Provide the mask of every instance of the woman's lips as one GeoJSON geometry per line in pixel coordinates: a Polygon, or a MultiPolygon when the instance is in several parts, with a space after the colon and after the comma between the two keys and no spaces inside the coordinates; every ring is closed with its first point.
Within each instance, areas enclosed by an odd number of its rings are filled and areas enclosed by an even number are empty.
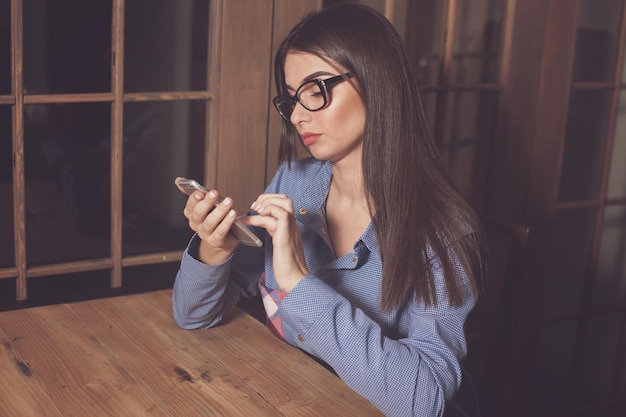
{"type": "Polygon", "coordinates": [[[301,135],[302,141],[305,146],[309,146],[313,144],[318,140],[321,135],[322,134],[307,133],[305,133],[301,135]]]}

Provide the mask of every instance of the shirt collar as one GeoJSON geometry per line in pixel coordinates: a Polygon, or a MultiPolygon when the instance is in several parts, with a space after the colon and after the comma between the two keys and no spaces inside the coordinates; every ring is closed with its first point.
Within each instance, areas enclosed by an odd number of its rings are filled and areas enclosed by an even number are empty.
{"type": "MultiPolygon", "coordinates": [[[[324,162],[320,162],[320,169],[312,179],[308,188],[301,194],[297,200],[294,200],[294,206],[295,216],[297,220],[304,224],[308,224],[323,213],[332,178],[332,164],[328,161],[324,162]]],[[[361,241],[370,252],[379,252],[379,247],[371,221],[360,239],[356,242],[354,250],[358,252],[363,249],[360,243],[361,241]]]]}

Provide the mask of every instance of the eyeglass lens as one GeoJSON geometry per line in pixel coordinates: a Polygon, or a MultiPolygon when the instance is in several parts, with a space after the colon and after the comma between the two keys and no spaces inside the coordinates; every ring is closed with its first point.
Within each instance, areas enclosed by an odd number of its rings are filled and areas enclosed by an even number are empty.
{"type": "Polygon", "coordinates": [[[297,93],[298,101],[307,109],[311,111],[319,110],[326,104],[325,95],[319,83],[315,80],[302,85],[299,89],[297,93]]]}
{"type": "Polygon", "coordinates": [[[297,101],[299,102],[308,110],[313,111],[321,109],[326,103],[325,93],[317,80],[312,80],[301,85],[296,92],[296,96],[278,96],[275,101],[275,103],[281,114],[285,119],[289,120],[297,101]]]}

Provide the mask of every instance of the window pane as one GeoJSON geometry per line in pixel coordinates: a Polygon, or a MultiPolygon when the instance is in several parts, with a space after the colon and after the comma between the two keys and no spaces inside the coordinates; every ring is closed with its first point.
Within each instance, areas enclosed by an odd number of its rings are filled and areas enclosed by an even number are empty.
{"type": "MultiPolygon", "coordinates": [[[[623,67],[622,82],[625,83],[626,83],[626,53],[624,53],[624,58],[623,67]]],[[[626,45],[625,48],[626,50],[626,45]]]]}
{"type": "Polygon", "coordinates": [[[110,270],[94,270],[74,273],[28,278],[28,305],[46,305],[60,303],[80,301],[86,299],[101,297],[104,295],[111,294],[110,285],[110,270]]]}
{"type": "MultiPolygon", "coordinates": [[[[8,105],[0,105],[0,215],[2,219],[0,223],[0,267],[14,266],[13,216],[12,168],[12,107],[8,105]]],[[[11,94],[11,55],[10,18],[10,0],[0,0],[0,95],[6,95],[11,94]]]]}
{"type": "Polygon", "coordinates": [[[581,379],[573,379],[574,368],[579,366],[574,361],[574,351],[577,340],[579,320],[575,319],[562,320],[544,323],[539,340],[536,369],[534,379],[531,384],[532,391],[528,416],[550,416],[555,415],[585,417],[618,417],[617,408],[614,404],[598,403],[611,394],[610,385],[615,367],[620,323],[620,315],[592,317],[589,321],[585,354],[582,366],[583,374],[581,379]],[[588,407],[587,411],[581,410],[588,407]]]}
{"type": "Polygon", "coordinates": [[[572,367],[574,360],[574,348],[576,344],[576,338],[578,331],[578,319],[570,319],[543,323],[539,340],[535,380],[531,384],[533,391],[530,401],[530,411],[529,416],[542,416],[574,405],[575,401],[571,393],[571,383],[572,367]]]}
{"type": "Polygon", "coordinates": [[[0,0],[0,95],[5,95],[10,94],[11,90],[10,75],[11,77],[11,48],[10,25],[10,0],[0,0]]]}
{"type": "Polygon", "coordinates": [[[78,0],[36,0],[36,7],[24,7],[24,88],[26,93],[72,93],[107,92],[111,90],[111,19],[112,7],[111,0],[92,0],[88,1],[78,0]]]}
{"type": "Polygon", "coordinates": [[[606,208],[601,238],[596,280],[594,291],[594,306],[597,308],[605,308],[617,307],[623,304],[626,294],[626,252],[626,206],[621,205],[617,206],[610,206],[606,208]]]}
{"type": "Polygon", "coordinates": [[[454,83],[460,84],[479,83],[494,83],[498,81],[498,74],[501,45],[503,14],[504,7],[503,0],[459,0],[457,10],[454,46],[453,73],[452,78],[454,83]]]}
{"type": "Polygon", "coordinates": [[[110,281],[111,273],[109,269],[86,271],[48,276],[34,277],[28,279],[28,300],[15,302],[16,284],[16,279],[0,279],[0,311],[21,308],[78,301],[109,296],[166,289],[172,287],[174,278],[180,262],[172,262],[123,268],[123,288],[110,288],[110,281]]]}
{"type": "Polygon", "coordinates": [[[16,296],[16,279],[0,279],[0,311],[4,311],[15,308],[14,307],[16,296]]]}
{"type": "Polygon", "coordinates": [[[606,91],[575,91],[571,95],[564,150],[559,195],[560,201],[566,201],[588,199],[593,199],[598,192],[602,169],[602,153],[607,127],[607,118],[610,113],[611,93],[606,91]]]}
{"type": "Polygon", "coordinates": [[[127,103],[125,114],[124,175],[124,200],[123,251],[124,255],[153,252],[163,250],[183,250],[192,233],[182,212],[186,198],[173,184],[175,177],[182,176],[196,179],[203,183],[204,173],[204,142],[206,101],[174,101],[172,102],[149,102],[127,103]]]}
{"type": "Polygon", "coordinates": [[[465,197],[473,204],[480,204],[486,188],[488,162],[486,159],[489,155],[488,150],[494,134],[498,97],[498,93],[492,92],[466,92],[450,94],[449,111],[447,117],[442,153],[443,158],[457,186],[465,197]]]}
{"type": "Polygon", "coordinates": [[[11,182],[3,179],[0,183],[0,268],[15,266],[14,257],[14,245],[13,212],[13,190],[11,182]]]}
{"type": "Polygon", "coordinates": [[[578,30],[576,39],[575,54],[573,70],[573,82],[609,82],[613,80],[615,72],[620,19],[622,15],[623,0],[580,0],[578,30]]]}
{"type": "Polygon", "coordinates": [[[626,154],[626,91],[620,92],[620,103],[618,108],[617,119],[615,129],[614,140],[607,195],[610,198],[622,198],[626,197],[626,165],[624,162],[624,157],[626,154]]]}
{"type": "Polygon", "coordinates": [[[14,266],[13,214],[12,159],[12,135],[11,106],[7,105],[0,105],[0,268],[14,266]]]}
{"type": "Polygon", "coordinates": [[[438,98],[438,94],[435,92],[422,92],[422,100],[426,115],[428,119],[430,132],[432,132],[434,128],[434,123],[436,112],[436,107],[438,98]]]}
{"type": "Polygon", "coordinates": [[[71,104],[25,105],[25,135],[26,215],[27,249],[29,265],[108,257],[110,252],[109,226],[110,196],[110,103],[78,103],[71,104]]]}
{"type": "Polygon", "coordinates": [[[418,0],[409,2],[405,16],[406,42],[409,57],[414,66],[421,85],[436,85],[438,81],[440,68],[444,47],[444,43],[446,3],[438,0],[418,0]]]}
{"type": "Polygon", "coordinates": [[[384,15],[385,9],[385,4],[387,0],[356,0],[358,1],[350,0],[324,0],[324,7],[328,7],[336,4],[343,3],[358,3],[375,9],[384,15]]]}
{"type": "Polygon", "coordinates": [[[206,90],[209,10],[209,0],[196,1],[188,0],[169,1],[139,0],[127,0],[125,15],[126,20],[125,57],[125,70],[124,79],[126,92],[158,91],[206,90]]]}
{"type": "Polygon", "coordinates": [[[131,293],[153,291],[172,288],[174,279],[181,262],[169,262],[156,264],[127,267],[123,267],[123,284],[124,292],[131,293]]]}
{"type": "Polygon", "coordinates": [[[583,374],[581,380],[581,392],[585,392],[590,400],[597,401],[605,400],[612,395],[612,383],[618,361],[616,357],[618,353],[617,348],[619,344],[621,325],[622,319],[620,314],[591,316],[587,326],[587,332],[585,344],[585,349],[583,361],[583,374]]]}
{"type": "Polygon", "coordinates": [[[582,296],[583,284],[588,267],[595,216],[595,210],[582,209],[584,210],[569,210],[560,212],[556,217],[554,227],[554,240],[552,246],[551,266],[547,281],[544,302],[544,316],[575,312],[579,310],[582,296]]]}

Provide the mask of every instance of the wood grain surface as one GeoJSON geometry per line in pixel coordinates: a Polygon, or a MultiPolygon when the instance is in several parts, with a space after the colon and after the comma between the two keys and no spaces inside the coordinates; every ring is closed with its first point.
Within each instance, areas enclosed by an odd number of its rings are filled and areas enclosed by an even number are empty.
{"type": "Polygon", "coordinates": [[[303,353],[276,338],[259,322],[237,308],[222,325],[206,330],[182,330],[174,323],[171,312],[171,289],[157,292],[4,312],[0,316],[0,417],[65,416],[364,416],[381,415],[373,406],[346,386],[340,379],[303,353]]]}

